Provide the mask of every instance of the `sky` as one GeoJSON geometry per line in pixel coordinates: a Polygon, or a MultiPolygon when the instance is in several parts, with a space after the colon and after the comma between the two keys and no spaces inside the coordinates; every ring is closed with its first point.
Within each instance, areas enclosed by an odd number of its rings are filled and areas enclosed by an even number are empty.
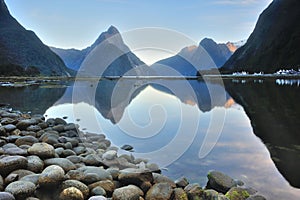
{"type": "Polygon", "coordinates": [[[174,30],[182,33],[194,40],[198,42],[206,37],[213,38],[216,42],[238,41],[243,39],[247,39],[253,30],[259,15],[271,2],[271,0],[186,0],[182,1],[166,0],[95,0],[5,0],[5,1],[11,13],[26,29],[33,30],[46,45],[64,48],[73,48],[82,49],[90,45],[94,42],[101,32],[105,31],[110,25],[114,25],[122,33],[133,29],[147,27],[159,27],[174,30]]]}

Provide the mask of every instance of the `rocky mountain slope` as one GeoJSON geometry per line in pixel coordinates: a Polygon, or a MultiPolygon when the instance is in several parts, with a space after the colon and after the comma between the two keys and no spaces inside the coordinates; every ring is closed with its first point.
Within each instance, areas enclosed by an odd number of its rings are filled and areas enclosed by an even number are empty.
{"type": "Polygon", "coordinates": [[[157,62],[150,67],[154,68],[160,74],[164,67],[168,67],[177,71],[182,75],[196,75],[199,70],[209,70],[214,68],[218,68],[222,66],[232,54],[229,48],[224,44],[218,44],[211,39],[205,38],[200,42],[199,46],[192,46],[183,48],[178,54],[169,58],[164,59],[157,62]]]}
{"type": "Polygon", "coordinates": [[[226,62],[222,68],[223,71],[231,72],[244,70],[250,72],[258,72],[262,71],[266,73],[273,73],[281,69],[297,69],[300,65],[300,46],[299,48],[300,40],[300,28],[299,24],[300,14],[300,0],[274,0],[263,12],[260,16],[253,32],[250,36],[245,45],[236,51],[230,59],[226,62]]]}
{"type": "MultiPolygon", "coordinates": [[[[106,75],[122,75],[126,72],[125,68],[129,70],[138,66],[145,65],[138,57],[133,54],[130,50],[124,43],[120,33],[114,26],[110,26],[108,30],[100,34],[96,41],[90,46],[82,50],[70,49],[62,49],[51,47],[51,49],[61,57],[69,68],[78,71],[86,57],[98,46],[100,46],[101,50],[97,52],[98,55],[109,54],[108,57],[114,54],[120,54],[120,56],[114,60],[112,64],[109,66],[110,70],[110,73],[106,73],[106,75]]],[[[101,60],[98,61],[101,62],[101,60]]]]}
{"type": "Polygon", "coordinates": [[[43,75],[50,75],[65,76],[69,75],[69,71],[60,57],[50,50],[50,48],[43,44],[41,40],[38,38],[34,32],[27,30],[21,25],[18,22],[18,21],[11,16],[7,7],[4,0],[0,0],[0,75],[31,75],[31,71],[35,72],[32,75],[42,74],[43,75]]]}

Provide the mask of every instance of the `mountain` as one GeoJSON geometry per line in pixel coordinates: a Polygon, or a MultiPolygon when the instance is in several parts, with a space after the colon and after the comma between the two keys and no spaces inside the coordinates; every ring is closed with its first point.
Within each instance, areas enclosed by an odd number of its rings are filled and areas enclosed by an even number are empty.
{"type": "Polygon", "coordinates": [[[69,71],[66,67],[63,61],[55,53],[50,50],[50,48],[43,44],[34,32],[27,30],[18,23],[18,21],[11,16],[7,7],[4,0],[0,0],[0,75],[24,75],[24,73],[28,73],[30,76],[30,72],[34,72],[36,76],[37,74],[48,75],[52,75],[67,76],[69,71]]]}
{"type": "Polygon", "coordinates": [[[245,44],[247,40],[241,40],[237,42],[227,42],[226,45],[229,50],[230,50],[232,54],[239,48],[245,44]]]}
{"type": "MultiPolygon", "coordinates": [[[[82,50],[70,49],[62,49],[51,47],[51,49],[61,57],[69,68],[78,71],[86,58],[88,57],[88,55],[98,47],[102,48],[97,52],[98,55],[111,54],[106,56],[110,56],[113,54],[119,54],[118,58],[114,59],[111,65],[110,69],[111,73],[106,73],[106,75],[121,75],[132,68],[143,65],[145,64],[136,56],[130,50],[124,43],[120,33],[114,26],[110,26],[106,32],[102,32],[95,42],[90,46],[82,50]],[[121,68],[123,68],[123,72],[120,71],[121,68]],[[127,70],[124,69],[127,68],[127,70]]],[[[99,62],[103,62],[100,59],[99,62]]]]}
{"type": "MultiPolygon", "coordinates": [[[[178,54],[169,58],[164,59],[157,62],[151,66],[154,69],[159,73],[164,70],[169,72],[167,73],[171,73],[172,69],[174,69],[182,75],[188,76],[191,75],[196,75],[199,70],[209,70],[213,68],[218,68],[222,66],[232,54],[232,53],[226,45],[227,44],[218,44],[211,39],[205,38],[200,42],[199,46],[192,46],[183,48],[178,54]],[[164,69],[169,66],[169,70],[164,69]]],[[[171,74],[174,75],[176,74],[171,74]]]]}
{"type": "Polygon", "coordinates": [[[230,59],[226,62],[222,68],[222,70],[229,72],[239,71],[258,72],[262,71],[266,73],[273,73],[281,69],[297,69],[300,65],[300,46],[299,48],[300,40],[300,28],[299,24],[300,14],[300,0],[274,0],[262,13],[259,18],[255,28],[244,46],[237,50],[230,59]]]}

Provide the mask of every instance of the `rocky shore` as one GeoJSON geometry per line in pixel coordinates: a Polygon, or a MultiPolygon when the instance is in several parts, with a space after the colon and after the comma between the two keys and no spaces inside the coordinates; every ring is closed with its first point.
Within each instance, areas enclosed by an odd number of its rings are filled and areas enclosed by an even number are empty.
{"type": "Polygon", "coordinates": [[[191,183],[184,177],[180,177],[175,181],[161,174],[159,167],[143,158],[136,158],[129,154],[119,155],[117,147],[111,146],[111,142],[102,134],[81,133],[77,124],[68,123],[63,119],[58,118],[45,120],[42,115],[32,115],[26,114],[6,108],[0,108],[0,200],[103,200],[107,199],[120,200],[208,200],[216,199],[221,200],[234,200],[264,200],[263,196],[258,195],[256,190],[244,186],[241,181],[237,181],[218,171],[209,171],[207,187],[203,188],[198,183],[191,183]]]}

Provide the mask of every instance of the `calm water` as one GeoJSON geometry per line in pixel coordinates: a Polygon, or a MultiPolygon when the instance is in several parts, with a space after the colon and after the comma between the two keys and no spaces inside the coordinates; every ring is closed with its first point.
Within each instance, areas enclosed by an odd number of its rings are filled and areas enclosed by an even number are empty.
{"type": "Polygon", "coordinates": [[[300,111],[299,107],[300,93],[299,80],[225,80],[223,86],[221,81],[205,82],[194,80],[185,80],[139,79],[135,80],[121,79],[119,80],[103,80],[99,82],[87,81],[78,81],[74,83],[60,83],[56,85],[45,85],[21,88],[14,88],[0,87],[0,103],[9,103],[13,108],[36,113],[44,113],[48,117],[61,117],[68,116],[68,121],[79,123],[82,130],[90,132],[103,133],[117,146],[130,143],[134,148],[136,157],[144,157],[166,169],[162,172],[175,179],[184,175],[192,182],[198,182],[204,187],[206,182],[206,175],[211,169],[219,170],[245,182],[250,187],[256,188],[262,194],[271,199],[300,199],[300,146],[299,123],[300,111]]]}

